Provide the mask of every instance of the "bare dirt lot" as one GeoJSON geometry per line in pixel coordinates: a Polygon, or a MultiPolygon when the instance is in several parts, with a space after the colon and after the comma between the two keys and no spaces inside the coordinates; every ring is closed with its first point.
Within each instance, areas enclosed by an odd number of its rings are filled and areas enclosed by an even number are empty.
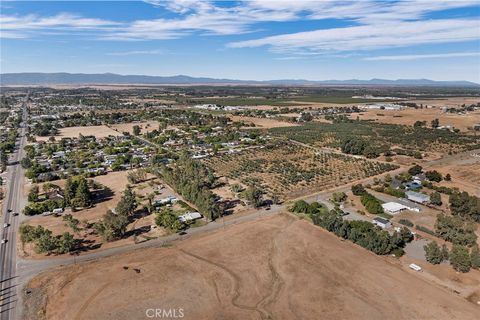
{"type": "Polygon", "coordinates": [[[468,114],[459,114],[445,113],[440,108],[418,109],[409,108],[397,111],[373,109],[358,114],[356,113],[351,115],[352,119],[358,117],[362,120],[373,120],[382,123],[408,125],[412,125],[417,121],[426,121],[428,126],[430,126],[430,122],[435,119],[439,119],[440,125],[443,126],[451,126],[459,129],[464,132],[467,131],[472,130],[473,125],[480,123],[480,111],[469,112],[468,114]]]}
{"type": "Polygon", "coordinates": [[[259,220],[232,226],[224,230],[186,240],[168,248],[155,248],[137,251],[88,263],[72,265],[47,272],[30,281],[29,288],[33,291],[25,299],[25,319],[147,319],[146,310],[152,308],[175,309],[181,309],[186,319],[332,319],[476,319],[480,308],[448,290],[427,282],[423,276],[408,269],[401,262],[390,257],[379,257],[349,242],[343,242],[333,235],[304,221],[285,215],[276,215],[259,220]]]}
{"type": "Polygon", "coordinates": [[[241,116],[230,116],[230,118],[234,121],[238,122],[253,123],[255,126],[255,128],[266,128],[266,129],[278,127],[287,127],[296,126],[299,124],[293,123],[292,123],[271,118],[260,118],[241,116]]]}
{"type": "Polygon", "coordinates": [[[133,135],[133,128],[136,124],[140,127],[141,131],[141,133],[144,133],[159,129],[159,126],[157,121],[144,121],[142,122],[137,122],[118,124],[112,125],[111,128],[119,132],[119,133],[128,132],[133,135]]]}
{"type": "MultiPolygon", "coordinates": [[[[58,140],[62,138],[71,138],[78,137],[80,133],[84,136],[88,136],[92,135],[98,138],[102,138],[110,136],[120,136],[123,134],[120,132],[118,132],[104,125],[99,126],[89,126],[71,127],[63,128],[59,130],[59,134],[54,137],[58,140]]],[[[36,141],[45,141],[49,139],[48,135],[47,137],[36,137],[36,141]]]]}
{"type": "Polygon", "coordinates": [[[418,104],[419,105],[421,104],[429,106],[444,107],[444,106],[451,107],[456,107],[460,106],[464,104],[467,105],[476,104],[480,102],[480,98],[478,97],[447,97],[449,98],[439,99],[441,98],[436,99],[412,100],[408,102],[413,102],[418,104]]]}

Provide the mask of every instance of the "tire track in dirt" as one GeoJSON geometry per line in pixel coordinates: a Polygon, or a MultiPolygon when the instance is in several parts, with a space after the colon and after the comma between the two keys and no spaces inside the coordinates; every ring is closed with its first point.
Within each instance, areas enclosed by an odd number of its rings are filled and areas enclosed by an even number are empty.
{"type": "Polygon", "coordinates": [[[272,248],[268,257],[268,264],[272,277],[269,287],[270,287],[270,291],[256,304],[256,308],[260,310],[262,319],[273,319],[272,314],[266,308],[271,304],[276,301],[281,291],[284,287],[285,283],[283,279],[278,272],[276,267],[274,261],[273,261],[278,252],[277,238],[283,234],[296,220],[290,220],[287,226],[278,231],[273,238],[272,243],[272,248]]]}
{"type": "Polygon", "coordinates": [[[80,309],[77,313],[74,319],[75,320],[79,320],[83,317],[81,317],[92,301],[111,283],[106,283],[101,287],[96,290],[93,295],[90,296],[82,305],[80,309]]]}
{"type": "Polygon", "coordinates": [[[239,276],[235,274],[232,270],[218,263],[202,257],[187,251],[183,249],[178,249],[183,253],[188,256],[189,256],[206,263],[212,265],[225,272],[232,278],[233,282],[233,295],[231,299],[231,303],[236,307],[245,310],[259,312],[257,313],[261,314],[261,310],[260,312],[255,305],[254,307],[238,303],[237,301],[240,296],[240,284],[241,280],[239,276]]]}

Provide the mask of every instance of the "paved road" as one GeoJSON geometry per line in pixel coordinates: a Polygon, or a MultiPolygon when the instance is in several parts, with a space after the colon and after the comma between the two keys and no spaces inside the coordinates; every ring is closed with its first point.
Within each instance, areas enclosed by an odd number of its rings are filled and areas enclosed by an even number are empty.
{"type": "Polygon", "coordinates": [[[19,163],[23,156],[23,149],[26,143],[25,132],[25,127],[26,111],[24,106],[23,121],[20,125],[19,132],[19,137],[16,144],[16,149],[10,159],[12,165],[8,166],[6,177],[9,183],[6,194],[1,222],[1,238],[8,241],[0,246],[0,261],[1,265],[0,276],[1,286],[0,297],[0,320],[15,319],[17,315],[16,310],[17,305],[20,305],[19,300],[20,293],[18,283],[16,253],[16,233],[18,229],[19,221],[19,216],[14,216],[13,213],[18,212],[23,208],[25,201],[23,198],[23,180],[24,175],[23,170],[19,163]],[[4,224],[10,225],[4,229],[4,224]],[[8,212],[10,208],[13,212],[8,212]]]}

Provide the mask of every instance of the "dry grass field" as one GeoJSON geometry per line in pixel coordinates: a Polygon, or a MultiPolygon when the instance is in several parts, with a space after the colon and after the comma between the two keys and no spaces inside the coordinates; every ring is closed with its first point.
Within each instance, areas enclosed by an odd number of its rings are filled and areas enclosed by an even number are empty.
{"type": "Polygon", "coordinates": [[[463,105],[463,104],[467,105],[476,104],[480,102],[480,98],[478,97],[448,97],[448,98],[426,99],[422,99],[407,101],[409,102],[413,102],[418,104],[419,105],[421,104],[434,107],[458,107],[463,105]]]}
{"type": "MultiPolygon", "coordinates": [[[[123,134],[120,132],[118,132],[104,125],[98,126],[86,126],[72,127],[62,128],[59,130],[59,134],[54,137],[58,140],[62,138],[70,138],[79,137],[79,134],[82,134],[84,136],[89,136],[91,135],[97,138],[102,138],[110,136],[120,136],[123,134]]],[[[49,135],[45,137],[36,137],[36,141],[46,141],[49,139],[49,135]]]]}
{"type": "Polygon", "coordinates": [[[105,320],[146,319],[146,309],[181,309],[185,319],[367,319],[460,319],[464,320],[477,319],[480,308],[449,289],[432,284],[431,278],[444,277],[455,282],[457,289],[474,292],[479,283],[475,278],[436,270],[437,274],[426,271],[418,273],[408,269],[405,264],[391,257],[380,257],[349,242],[342,242],[335,236],[302,220],[286,215],[274,215],[260,220],[242,223],[219,231],[194,237],[167,248],[150,248],[86,263],[57,268],[37,276],[28,285],[31,292],[24,300],[24,319],[77,320],[101,319],[105,320]]]}
{"type": "Polygon", "coordinates": [[[128,123],[116,124],[109,126],[113,129],[119,132],[119,133],[128,132],[133,135],[133,128],[136,124],[140,127],[141,131],[141,133],[144,133],[159,129],[159,125],[157,121],[145,121],[141,122],[136,122],[128,123]]]}
{"type": "Polygon", "coordinates": [[[356,119],[357,115],[362,120],[375,120],[376,122],[392,124],[412,125],[417,121],[426,121],[429,127],[431,121],[438,118],[441,125],[450,126],[457,128],[464,132],[472,130],[473,126],[480,123],[480,111],[469,112],[468,114],[455,114],[442,112],[440,108],[418,109],[407,108],[407,109],[397,111],[385,110],[380,110],[378,109],[365,111],[360,114],[355,113],[350,116],[351,118],[356,119]]]}
{"type": "Polygon", "coordinates": [[[253,123],[255,126],[255,128],[266,128],[266,129],[278,127],[285,127],[296,126],[299,124],[283,121],[279,121],[281,120],[270,118],[261,118],[242,116],[230,116],[230,120],[231,119],[236,122],[253,123]]]}
{"type": "Polygon", "coordinates": [[[259,184],[270,194],[276,194],[284,199],[290,199],[323,190],[382,173],[394,169],[394,167],[383,163],[327,152],[316,153],[312,149],[294,144],[280,144],[245,151],[240,154],[228,154],[218,157],[214,157],[204,160],[206,164],[214,170],[216,174],[241,183],[245,186],[251,184],[259,184]]]}

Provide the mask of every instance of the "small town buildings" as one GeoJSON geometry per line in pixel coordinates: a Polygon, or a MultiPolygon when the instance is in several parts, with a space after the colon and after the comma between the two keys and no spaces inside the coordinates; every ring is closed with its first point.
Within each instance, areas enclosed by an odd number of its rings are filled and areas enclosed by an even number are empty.
{"type": "Polygon", "coordinates": [[[391,226],[391,222],[389,220],[379,217],[377,217],[372,220],[372,222],[373,224],[380,227],[384,229],[392,227],[391,226]]]}
{"type": "Polygon", "coordinates": [[[406,207],[407,207],[408,210],[416,212],[420,212],[421,210],[420,206],[413,202],[407,199],[401,198],[400,198],[395,201],[402,205],[406,207]]]}
{"type": "Polygon", "coordinates": [[[430,196],[426,194],[421,193],[412,191],[407,191],[406,193],[407,199],[422,204],[430,202],[430,196]]]}

